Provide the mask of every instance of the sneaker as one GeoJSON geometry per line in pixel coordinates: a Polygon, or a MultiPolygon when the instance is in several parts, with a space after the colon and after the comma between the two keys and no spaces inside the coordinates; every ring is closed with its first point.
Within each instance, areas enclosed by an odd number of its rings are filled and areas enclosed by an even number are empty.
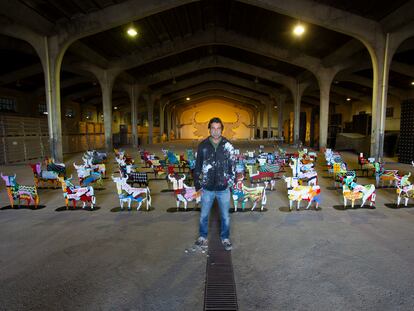
{"type": "Polygon", "coordinates": [[[196,240],[195,245],[201,248],[206,249],[208,246],[208,240],[205,238],[201,236],[196,240]]]}
{"type": "Polygon", "coordinates": [[[232,249],[232,245],[229,239],[223,239],[222,241],[222,245],[223,245],[226,251],[230,251],[232,249]]]}

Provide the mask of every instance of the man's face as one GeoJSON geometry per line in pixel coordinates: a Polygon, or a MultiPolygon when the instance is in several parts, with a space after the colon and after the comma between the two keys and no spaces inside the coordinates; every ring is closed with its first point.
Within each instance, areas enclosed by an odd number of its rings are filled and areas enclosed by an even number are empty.
{"type": "Polygon", "coordinates": [[[220,123],[218,123],[212,122],[210,126],[210,135],[215,139],[217,139],[221,137],[222,131],[222,127],[220,123]]]}

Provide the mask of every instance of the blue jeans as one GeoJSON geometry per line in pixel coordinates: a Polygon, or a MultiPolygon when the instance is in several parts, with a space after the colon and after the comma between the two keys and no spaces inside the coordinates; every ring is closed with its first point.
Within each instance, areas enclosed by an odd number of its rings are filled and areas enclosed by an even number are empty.
{"type": "Polygon", "coordinates": [[[230,230],[230,219],[229,215],[230,203],[230,188],[222,191],[209,191],[204,189],[202,190],[201,207],[200,224],[199,231],[199,235],[202,237],[207,238],[208,234],[208,223],[210,211],[212,207],[215,198],[217,198],[220,213],[221,221],[221,229],[220,236],[221,240],[229,238],[230,230]]]}

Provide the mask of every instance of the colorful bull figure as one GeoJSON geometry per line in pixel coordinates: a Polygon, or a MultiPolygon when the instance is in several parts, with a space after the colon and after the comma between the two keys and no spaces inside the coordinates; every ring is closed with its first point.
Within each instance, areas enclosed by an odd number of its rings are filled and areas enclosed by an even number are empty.
{"type": "Polygon", "coordinates": [[[174,165],[179,165],[179,157],[170,150],[169,151],[168,149],[167,154],[168,163],[174,165]]]}
{"type": "Polygon", "coordinates": [[[83,205],[82,208],[86,208],[86,203],[89,203],[91,209],[93,209],[96,202],[96,198],[94,194],[94,189],[92,186],[88,186],[84,187],[76,186],[71,182],[72,176],[66,179],[62,177],[57,178],[61,184],[66,207],[68,210],[69,206],[69,202],[72,202],[74,208],[76,209],[76,201],[82,201],[83,205]]]}
{"type": "Polygon", "coordinates": [[[130,166],[120,166],[120,172],[121,176],[126,177],[127,177],[127,183],[133,186],[135,185],[133,184],[138,184],[140,188],[141,187],[148,187],[148,173],[146,172],[138,172],[132,171],[127,168],[130,166]]]}
{"type": "Polygon", "coordinates": [[[128,204],[128,210],[130,210],[132,201],[137,202],[137,211],[141,208],[143,202],[146,201],[146,208],[148,211],[151,205],[151,200],[150,189],[147,187],[143,188],[139,188],[131,187],[127,182],[128,177],[114,177],[112,174],[112,180],[116,183],[117,191],[120,202],[121,209],[124,209],[123,205],[126,201],[128,204]]]}
{"type": "Polygon", "coordinates": [[[64,163],[59,163],[55,162],[53,158],[50,158],[46,157],[44,161],[44,163],[47,169],[47,171],[51,171],[55,172],[60,176],[66,176],[66,167],[64,163]]]}
{"type": "Polygon", "coordinates": [[[32,169],[34,176],[34,181],[37,188],[39,186],[39,182],[41,182],[44,187],[45,182],[47,184],[51,184],[56,187],[59,187],[59,181],[58,179],[59,175],[58,173],[54,171],[42,170],[41,167],[41,162],[34,164],[29,164],[32,169]]]}
{"type": "Polygon", "coordinates": [[[253,205],[251,210],[254,210],[259,203],[261,206],[261,211],[263,210],[264,206],[267,202],[266,191],[265,187],[261,186],[253,187],[246,187],[243,183],[244,178],[244,174],[240,173],[237,173],[236,178],[237,182],[234,185],[232,189],[232,196],[235,210],[237,213],[238,203],[240,200],[242,203],[242,210],[244,210],[246,202],[249,200],[251,201],[253,205]]]}
{"type": "Polygon", "coordinates": [[[398,196],[397,201],[397,206],[399,206],[402,198],[404,199],[404,206],[407,206],[409,198],[414,199],[414,186],[410,183],[409,178],[411,175],[411,171],[410,173],[398,179],[396,183],[397,187],[396,191],[398,196]]]}
{"type": "Polygon", "coordinates": [[[103,185],[102,177],[100,173],[96,172],[95,172],[91,169],[93,168],[85,167],[85,165],[79,165],[79,166],[74,163],[73,164],[74,166],[77,171],[78,176],[80,185],[83,186],[88,186],[92,183],[96,183],[99,187],[102,187],[103,185]]]}
{"type": "Polygon", "coordinates": [[[276,179],[279,179],[278,174],[270,171],[258,171],[255,165],[246,165],[247,170],[249,174],[250,183],[259,183],[263,182],[264,184],[265,189],[267,189],[270,182],[270,190],[274,190],[274,188],[276,183],[276,179]]]}
{"type": "Polygon", "coordinates": [[[152,160],[159,159],[154,154],[150,154],[148,151],[144,150],[142,151],[140,151],[141,159],[144,163],[146,167],[151,167],[152,163],[152,160]]]}
{"type": "Polygon", "coordinates": [[[103,164],[107,159],[107,153],[103,152],[99,152],[95,150],[88,150],[87,152],[86,150],[85,156],[86,156],[92,160],[92,164],[96,165],[97,164],[103,164]]]}
{"type": "Polygon", "coordinates": [[[148,173],[146,172],[137,172],[136,169],[136,165],[126,164],[124,159],[120,159],[116,158],[117,163],[118,161],[120,175],[128,178],[127,183],[133,186],[137,183],[140,187],[144,187],[142,186],[148,187],[148,173]]]}
{"type": "Polygon", "coordinates": [[[399,177],[398,174],[398,170],[385,170],[383,164],[379,162],[375,162],[374,164],[375,168],[376,186],[378,187],[381,180],[381,186],[385,185],[384,184],[384,180],[389,182],[389,186],[396,186],[396,179],[397,181],[399,177]]]}
{"type": "Polygon", "coordinates": [[[305,165],[302,164],[298,158],[291,158],[291,163],[289,163],[290,168],[291,166],[292,171],[292,175],[300,180],[300,183],[304,181],[305,182],[310,186],[310,185],[315,186],[318,184],[318,177],[317,173],[313,168],[313,164],[305,165]]]}
{"type": "Polygon", "coordinates": [[[291,158],[291,163],[289,163],[289,167],[290,166],[292,170],[293,176],[297,177],[299,175],[306,172],[313,171],[314,163],[304,164],[298,159],[300,158],[291,158]]]}
{"type": "Polygon", "coordinates": [[[313,164],[316,158],[316,153],[314,152],[308,152],[308,150],[306,149],[302,149],[304,150],[298,152],[298,157],[303,165],[306,165],[313,164]]]}
{"type": "Polygon", "coordinates": [[[188,149],[186,150],[187,158],[187,165],[191,171],[193,171],[195,167],[196,159],[195,154],[194,156],[194,151],[192,149],[188,149]]]}
{"type": "Polygon", "coordinates": [[[312,203],[312,202],[316,202],[316,209],[320,208],[319,207],[320,199],[320,195],[321,191],[320,186],[316,185],[317,186],[303,186],[299,185],[299,179],[296,177],[283,177],[287,185],[288,193],[289,205],[289,209],[292,210],[293,202],[296,201],[297,205],[296,209],[299,210],[301,201],[304,200],[308,201],[308,204],[305,209],[309,209],[312,203]]]}
{"type": "Polygon", "coordinates": [[[360,167],[360,170],[368,176],[370,171],[374,174],[373,175],[375,174],[375,168],[374,161],[375,163],[375,158],[369,158],[367,159],[365,158],[363,153],[360,153],[358,157],[358,163],[360,167]]]}
{"type": "Polygon", "coordinates": [[[134,164],[134,159],[130,156],[126,154],[124,150],[120,149],[114,149],[115,157],[116,158],[120,159],[124,159],[127,165],[128,164],[134,164]]]}
{"type": "Polygon", "coordinates": [[[347,200],[351,200],[351,207],[354,208],[355,200],[362,200],[361,206],[362,208],[368,199],[371,207],[375,204],[376,192],[375,186],[373,184],[365,185],[360,185],[354,182],[354,175],[344,177],[343,182],[343,191],[344,207],[348,206],[347,205],[347,200]]]}
{"type": "Polygon", "coordinates": [[[21,185],[16,182],[16,173],[14,176],[4,175],[1,172],[1,176],[4,181],[6,185],[8,195],[11,207],[14,208],[14,201],[18,199],[18,206],[21,200],[25,200],[28,206],[32,201],[37,209],[39,202],[39,197],[37,191],[37,186],[29,186],[21,185]]]}
{"type": "Polygon", "coordinates": [[[325,154],[326,163],[328,170],[329,173],[331,174],[333,171],[333,164],[335,163],[339,163],[343,162],[342,158],[340,154],[336,152],[334,152],[330,149],[326,149],[325,154]]]}
{"type": "Polygon", "coordinates": [[[186,178],[186,174],[180,174],[176,173],[174,174],[169,174],[168,177],[173,186],[173,189],[176,196],[176,205],[178,210],[181,202],[183,202],[185,211],[187,208],[188,202],[195,201],[197,207],[201,200],[201,191],[196,191],[194,187],[187,186],[184,182],[186,178]]]}
{"type": "Polygon", "coordinates": [[[83,155],[82,159],[84,162],[84,167],[87,168],[91,168],[93,172],[97,172],[98,173],[105,178],[106,176],[106,165],[102,163],[98,164],[94,164],[93,162],[93,158],[88,156],[83,155]]]}

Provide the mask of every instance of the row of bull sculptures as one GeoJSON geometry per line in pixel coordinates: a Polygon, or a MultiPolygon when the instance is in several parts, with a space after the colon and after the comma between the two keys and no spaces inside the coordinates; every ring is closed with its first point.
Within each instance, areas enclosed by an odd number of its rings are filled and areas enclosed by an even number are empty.
{"type": "MultiPolygon", "coordinates": [[[[300,209],[301,201],[307,201],[306,210],[314,203],[317,210],[321,200],[321,189],[318,183],[318,175],[315,169],[316,153],[305,150],[290,154],[280,149],[276,152],[271,153],[248,151],[242,154],[237,149],[235,153],[236,167],[236,178],[232,187],[232,197],[235,211],[246,208],[246,203],[251,201],[251,211],[259,207],[262,211],[267,203],[267,191],[274,190],[276,182],[281,179],[285,180],[290,211],[296,204],[296,209],[300,209]],[[292,176],[285,176],[285,167],[290,167],[292,176]],[[250,181],[250,187],[245,184],[246,180],[250,181]]],[[[38,186],[46,184],[62,187],[66,208],[71,204],[76,207],[77,202],[82,202],[84,209],[88,204],[92,210],[96,203],[95,188],[104,185],[102,180],[106,175],[106,154],[88,150],[82,157],[84,163],[80,165],[73,163],[78,175],[79,186],[74,185],[71,177],[67,179],[65,163],[56,163],[51,159],[45,159],[43,170],[41,163],[31,164],[35,181],[33,186],[21,185],[17,183],[15,175],[7,176],[1,175],[6,185],[11,207],[25,200],[28,206],[31,202],[37,207],[39,203],[38,186]]],[[[414,198],[414,188],[409,180],[411,173],[403,176],[399,175],[397,170],[385,170],[383,164],[372,159],[365,159],[362,153],[357,159],[361,170],[371,172],[376,177],[376,184],[361,185],[357,183],[357,178],[355,170],[348,170],[346,164],[339,153],[327,148],[324,154],[328,171],[333,177],[335,188],[339,184],[342,189],[343,201],[345,207],[350,201],[353,208],[356,201],[361,201],[361,206],[368,204],[374,207],[376,196],[376,188],[385,182],[392,186],[396,187],[398,206],[403,202],[406,207],[410,198],[414,198]]],[[[151,207],[151,195],[148,183],[148,172],[138,172],[133,159],[120,150],[115,150],[115,158],[119,167],[119,176],[110,176],[116,185],[121,209],[126,204],[129,210],[135,202],[139,210],[144,202],[147,210],[151,207]]],[[[201,193],[196,191],[194,187],[187,185],[188,175],[182,171],[184,165],[179,156],[168,150],[163,150],[165,164],[148,152],[141,152],[142,163],[147,167],[156,163],[163,166],[163,172],[170,188],[174,191],[177,209],[182,204],[186,210],[189,202],[201,203],[201,193]]],[[[186,160],[186,166],[191,168],[195,162],[195,155],[188,150],[186,160]]]]}
{"type": "MultiPolygon", "coordinates": [[[[361,200],[361,206],[369,202],[370,206],[375,205],[376,192],[376,188],[380,187],[384,187],[384,183],[388,183],[388,187],[395,187],[397,194],[397,206],[401,204],[401,199],[404,199],[404,205],[407,206],[409,198],[414,198],[414,191],[413,186],[409,180],[411,173],[404,175],[399,175],[399,170],[386,170],[381,162],[371,158],[366,159],[362,153],[359,154],[358,159],[360,170],[368,176],[370,172],[374,177],[375,175],[376,184],[361,185],[356,182],[357,181],[356,170],[347,170],[347,165],[343,160],[340,154],[329,149],[325,150],[325,157],[328,169],[328,170],[333,176],[335,184],[338,182],[342,185],[342,190],[345,207],[347,205],[347,201],[351,201],[351,205],[353,208],[356,200],[361,200]]],[[[414,162],[411,163],[414,167],[414,162]]]]}

